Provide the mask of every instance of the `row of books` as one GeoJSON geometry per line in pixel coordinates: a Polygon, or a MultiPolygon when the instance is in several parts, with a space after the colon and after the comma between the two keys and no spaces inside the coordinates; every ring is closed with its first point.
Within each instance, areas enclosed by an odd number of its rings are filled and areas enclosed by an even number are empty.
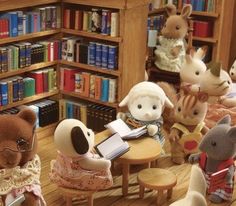
{"type": "Polygon", "coordinates": [[[119,13],[111,10],[105,9],[92,8],[89,10],[80,10],[68,8],[69,9],[64,9],[63,14],[63,27],[67,29],[83,30],[83,31],[100,33],[104,35],[109,35],[115,37],[119,36],[119,13]]]}
{"type": "Polygon", "coordinates": [[[104,125],[105,125],[112,121],[116,118],[116,110],[115,108],[111,108],[103,105],[95,104],[87,104],[83,102],[76,102],[64,99],[60,99],[59,101],[60,115],[59,114],[60,119],[69,118],[74,118],[79,120],[83,122],[89,128],[97,132],[104,130],[104,125]]]}
{"type": "Polygon", "coordinates": [[[29,12],[19,11],[13,11],[5,13],[0,15],[0,38],[13,37],[24,35],[28,33],[38,32],[53,29],[60,28],[60,7],[52,6],[49,7],[39,8],[29,12]]]}
{"type": "Polygon", "coordinates": [[[157,15],[148,17],[148,24],[147,22],[148,27],[148,31],[151,30],[156,30],[158,31],[158,35],[159,34],[165,23],[166,19],[164,15],[160,14],[161,15],[157,15]]]}
{"type": "Polygon", "coordinates": [[[105,102],[113,103],[117,101],[117,79],[105,77],[106,76],[101,76],[99,75],[86,72],[82,72],[76,69],[62,67],[61,69],[60,67],[60,78],[61,82],[60,89],[63,90],[68,91],[72,91],[76,92],[82,96],[87,97],[93,98],[100,101],[105,102]]]}
{"type": "Polygon", "coordinates": [[[23,109],[28,108],[32,109],[35,113],[37,118],[36,123],[36,128],[41,127],[43,127],[59,121],[59,105],[58,101],[56,101],[48,99],[45,99],[29,105],[22,105],[17,107],[13,107],[2,111],[0,111],[0,115],[9,114],[15,114],[19,113],[19,111],[23,109]]]}
{"type": "Polygon", "coordinates": [[[43,41],[33,44],[32,44],[28,42],[22,42],[5,47],[0,47],[0,73],[15,70],[22,68],[27,67],[33,64],[44,62],[52,61],[60,59],[61,55],[60,50],[61,45],[59,40],[51,40],[47,41],[43,41]]]}
{"type": "Polygon", "coordinates": [[[62,60],[66,60],[72,62],[77,62],[94,66],[106,69],[110,69],[114,70],[117,69],[118,65],[118,46],[110,45],[97,42],[87,42],[80,38],[68,37],[70,38],[63,38],[62,41],[62,49],[61,53],[62,55],[62,60]]]}
{"type": "Polygon", "coordinates": [[[167,4],[173,4],[178,8],[176,9],[181,10],[184,4],[192,4],[193,10],[196,11],[217,12],[216,11],[216,0],[152,0],[152,3],[150,3],[149,10],[152,11],[152,10],[164,7],[167,4]]]}
{"type": "Polygon", "coordinates": [[[4,79],[0,81],[0,106],[3,106],[22,100],[27,97],[33,96],[33,95],[45,92],[53,91],[56,87],[56,73],[53,68],[49,68],[44,70],[35,72],[29,73],[27,77],[16,76],[4,79]]]}

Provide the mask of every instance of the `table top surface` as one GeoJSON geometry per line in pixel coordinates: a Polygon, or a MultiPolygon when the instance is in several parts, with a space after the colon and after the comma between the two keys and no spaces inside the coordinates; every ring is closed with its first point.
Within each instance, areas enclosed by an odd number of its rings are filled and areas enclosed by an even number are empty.
{"type": "MultiPolygon", "coordinates": [[[[120,158],[115,159],[115,161],[126,164],[141,164],[150,162],[156,160],[159,156],[162,150],[161,145],[157,141],[150,137],[140,137],[137,139],[129,140],[127,141],[130,146],[130,150],[126,153],[119,157],[120,158]]],[[[103,131],[95,135],[95,144],[97,144],[106,138],[111,134],[108,129],[103,131]]]]}

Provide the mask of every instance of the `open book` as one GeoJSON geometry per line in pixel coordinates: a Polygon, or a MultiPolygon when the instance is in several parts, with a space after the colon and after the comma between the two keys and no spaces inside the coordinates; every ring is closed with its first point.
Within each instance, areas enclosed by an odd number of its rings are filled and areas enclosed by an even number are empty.
{"type": "Polygon", "coordinates": [[[211,175],[211,176],[208,189],[208,193],[214,192],[215,190],[220,188],[224,188],[226,183],[226,176],[228,172],[229,169],[227,168],[222,170],[221,170],[212,174],[211,175]]]}
{"type": "Polygon", "coordinates": [[[114,133],[118,133],[120,135],[122,139],[132,139],[137,138],[146,133],[147,131],[147,127],[145,126],[140,127],[136,129],[130,129],[126,123],[121,119],[118,119],[111,122],[104,126],[107,128],[114,134],[114,133]]]}
{"type": "Polygon", "coordinates": [[[99,153],[98,154],[106,159],[112,160],[122,155],[128,151],[130,147],[128,143],[124,141],[123,140],[118,133],[115,133],[107,138],[103,141],[95,146],[95,150],[99,153]]]}

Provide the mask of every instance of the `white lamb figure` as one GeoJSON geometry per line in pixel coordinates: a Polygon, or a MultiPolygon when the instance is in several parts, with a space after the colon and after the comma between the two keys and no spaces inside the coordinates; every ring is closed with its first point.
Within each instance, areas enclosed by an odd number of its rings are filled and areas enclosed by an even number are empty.
{"type": "Polygon", "coordinates": [[[229,71],[229,76],[230,74],[231,79],[235,81],[236,79],[236,60],[235,60],[229,71]]]}
{"type": "Polygon", "coordinates": [[[117,114],[117,118],[121,118],[132,128],[136,128],[142,126],[147,125],[148,136],[149,135],[153,137],[157,140],[163,145],[164,143],[164,137],[161,132],[161,125],[163,124],[162,113],[165,107],[166,106],[171,108],[174,106],[171,102],[167,97],[164,91],[156,84],[152,82],[145,81],[137,84],[132,87],[129,92],[127,96],[120,102],[119,106],[122,107],[127,106],[129,111],[126,113],[121,112],[117,114]]]}

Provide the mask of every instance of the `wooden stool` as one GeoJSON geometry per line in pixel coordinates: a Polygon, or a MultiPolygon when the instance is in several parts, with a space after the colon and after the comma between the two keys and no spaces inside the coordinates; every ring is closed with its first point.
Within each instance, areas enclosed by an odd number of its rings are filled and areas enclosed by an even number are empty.
{"type": "Polygon", "coordinates": [[[66,201],[66,206],[72,206],[72,198],[74,197],[79,197],[77,198],[85,197],[82,199],[87,199],[88,203],[88,206],[93,206],[93,194],[97,191],[84,191],[76,189],[71,189],[67,188],[59,187],[59,189],[63,196],[65,197],[66,201]]]}
{"type": "Polygon", "coordinates": [[[177,179],[175,175],[171,172],[167,170],[158,168],[148,168],[139,172],[137,177],[139,185],[140,185],[140,193],[139,191],[140,198],[143,198],[144,196],[144,192],[145,188],[152,189],[157,191],[157,205],[160,205],[162,200],[164,190],[167,190],[167,197],[168,199],[171,198],[172,194],[173,187],[176,185],[177,181],[177,179]]]}

